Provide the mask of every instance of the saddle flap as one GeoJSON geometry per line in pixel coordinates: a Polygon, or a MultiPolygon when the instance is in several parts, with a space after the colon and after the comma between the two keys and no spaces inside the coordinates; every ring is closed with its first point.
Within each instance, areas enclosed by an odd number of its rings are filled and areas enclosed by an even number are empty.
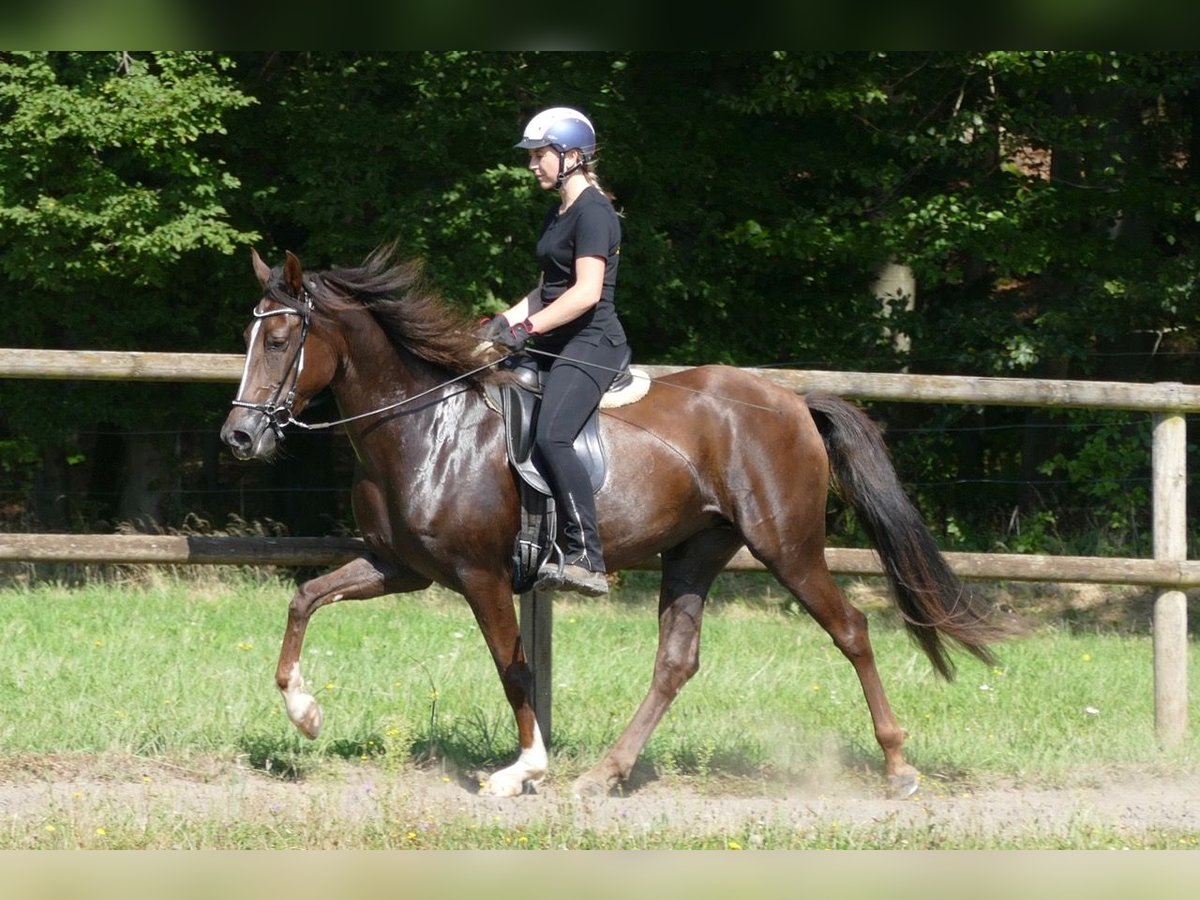
{"type": "MultiPolygon", "coordinates": [[[[540,493],[551,496],[552,492],[541,470],[534,446],[537,413],[540,402],[540,392],[535,393],[519,382],[501,386],[500,391],[502,414],[504,418],[507,452],[510,463],[522,479],[540,493]]],[[[604,482],[607,471],[607,463],[604,445],[600,433],[600,413],[595,410],[574,442],[574,449],[588,472],[593,492],[598,491],[604,482]]]]}

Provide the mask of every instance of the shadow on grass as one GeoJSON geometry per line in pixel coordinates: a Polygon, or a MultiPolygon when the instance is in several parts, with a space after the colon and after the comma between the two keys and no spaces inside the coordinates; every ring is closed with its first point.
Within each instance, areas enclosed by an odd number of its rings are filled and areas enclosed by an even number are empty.
{"type": "Polygon", "coordinates": [[[888,790],[881,754],[845,743],[799,766],[780,767],[756,762],[746,755],[733,751],[706,756],[685,751],[669,758],[639,759],[627,780],[613,792],[620,796],[632,796],[661,784],[667,788],[680,783],[695,791],[720,796],[826,797],[844,795],[870,797],[885,797],[888,790]]]}
{"type": "Polygon", "coordinates": [[[300,781],[318,764],[323,753],[311,744],[302,745],[296,737],[260,734],[246,734],[239,737],[238,746],[250,768],[282,781],[300,781]]]}
{"type": "Polygon", "coordinates": [[[331,757],[349,761],[378,759],[388,753],[388,746],[381,734],[322,742],[310,742],[295,735],[246,734],[241,737],[238,745],[250,768],[282,781],[300,781],[331,757]]]}
{"type": "MultiPolygon", "coordinates": [[[[482,749],[477,742],[446,735],[409,741],[392,741],[377,733],[333,740],[308,741],[297,734],[246,733],[238,739],[238,749],[251,769],[281,781],[301,781],[320,770],[325,762],[334,759],[350,762],[384,762],[389,758],[419,768],[437,767],[452,774],[466,787],[478,787],[478,774],[498,769],[512,761],[502,753],[482,749]]],[[[509,756],[516,758],[516,747],[509,756]]]]}
{"type": "Polygon", "coordinates": [[[426,736],[413,741],[409,752],[410,762],[419,768],[438,767],[444,772],[453,773],[463,785],[477,790],[479,781],[484,776],[512,763],[519,753],[515,743],[509,752],[489,746],[481,746],[478,740],[456,734],[440,734],[432,737],[426,736]]]}
{"type": "MultiPolygon", "coordinates": [[[[1148,636],[1152,634],[1154,606],[1162,591],[1151,587],[1112,584],[970,581],[966,586],[985,608],[990,606],[1000,614],[1010,613],[1033,632],[1041,628],[1059,629],[1074,634],[1110,633],[1119,635],[1148,636]]],[[[840,576],[838,580],[850,602],[861,609],[888,610],[880,621],[900,623],[889,596],[887,584],[882,578],[863,576],[840,576]]],[[[1193,641],[1200,637],[1200,588],[1184,589],[1188,611],[1187,624],[1188,635],[1193,641]]],[[[759,583],[759,606],[772,597],[759,583]]]]}
{"type": "MultiPolygon", "coordinates": [[[[628,779],[613,790],[615,796],[632,796],[660,785],[667,787],[683,784],[694,790],[719,794],[827,796],[832,795],[885,796],[887,787],[881,754],[876,747],[852,742],[833,742],[809,761],[796,761],[781,768],[756,761],[752,754],[733,748],[715,752],[687,747],[644,755],[636,763],[628,779]]],[[[488,751],[473,741],[449,734],[397,742],[390,747],[378,736],[310,742],[296,734],[244,734],[238,745],[249,766],[265,776],[285,782],[299,782],[318,775],[333,759],[388,766],[399,764],[394,771],[399,775],[408,767],[437,770],[467,793],[477,794],[487,776],[511,763],[517,755],[515,746],[510,753],[488,751]]],[[[939,759],[913,760],[923,772],[926,787],[937,792],[967,788],[974,782],[970,773],[939,759]]],[[[552,750],[551,771],[567,784],[601,760],[602,750],[559,747],[552,750]]]]}
{"type": "MultiPolygon", "coordinates": [[[[1154,608],[1161,591],[1152,588],[1093,584],[1066,585],[1008,584],[974,588],[977,592],[994,594],[1003,591],[1012,607],[1031,624],[1056,627],[1072,633],[1109,633],[1142,636],[1152,635],[1154,608]]],[[[1200,589],[1184,590],[1188,612],[1187,630],[1189,637],[1194,640],[1200,637],[1200,589]]]]}

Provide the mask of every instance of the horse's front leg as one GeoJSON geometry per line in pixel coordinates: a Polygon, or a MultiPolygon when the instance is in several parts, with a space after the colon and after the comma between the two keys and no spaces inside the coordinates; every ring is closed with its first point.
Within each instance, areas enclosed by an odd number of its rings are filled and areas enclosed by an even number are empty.
{"type": "MultiPolygon", "coordinates": [[[[548,769],[548,757],[544,742],[535,718],[530,710],[529,716],[531,729],[528,738],[520,737],[521,749],[517,760],[509,766],[499,770],[480,780],[480,793],[492,796],[503,797],[517,796],[524,793],[526,783],[535,788],[543,781],[548,769]]],[[[516,710],[519,736],[526,731],[521,725],[522,714],[516,710]]]]}
{"type": "Polygon", "coordinates": [[[504,797],[517,796],[524,792],[526,784],[537,786],[547,774],[548,758],[546,749],[531,703],[532,674],[525,656],[508,576],[498,579],[494,572],[483,575],[473,584],[464,586],[464,591],[495,664],[506,696],[516,720],[520,750],[518,759],[512,764],[480,780],[480,794],[504,797]]]}
{"type": "Polygon", "coordinates": [[[371,556],[358,557],[334,571],[308,581],[301,585],[289,603],[287,624],[281,648],[276,675],[276,683],[282,693],[289,720],[306,736],[313,740],[319,733],[322,722],[322,711],[314,696],[306,691],[300,667],[300,655],[309,620],[315,611],[325,605],[343,600],[361,600],[398,592],[418,590],[428,586],[431,582],[416,574],[385,563],[371,556]]]}

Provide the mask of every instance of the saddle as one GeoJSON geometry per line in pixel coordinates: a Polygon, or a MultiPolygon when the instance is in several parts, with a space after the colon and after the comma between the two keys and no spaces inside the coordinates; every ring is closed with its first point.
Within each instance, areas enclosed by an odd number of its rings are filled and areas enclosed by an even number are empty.
{"type": "MultiPolygon", "coordinates": [[[[516,474],[521,503],[521,527],[515,542],[513,556],[513,590],[520,594],[532,588],[538,568],[556,552],[557,520],[552,492],[540,465],[534,437],[543,384],[544,373],[530,357],[518,354],[501,364],[499,370],[509,373],[510,378],[490,383],[486,389],[489,405],[500,411],[504,421],[507,457],[516,474]]],[[[607,455],[601,432],[599,409],[592,413],[575,441],[574,449],[588,472],[593,492],[599,492],[607,475],[607,455]]],[[[648,391],[648,378],[642,374],[635,376],[629,367],[630,355],[628,350],[618,373],[601,404],[601,408],[633,402],[648,391]]]]}

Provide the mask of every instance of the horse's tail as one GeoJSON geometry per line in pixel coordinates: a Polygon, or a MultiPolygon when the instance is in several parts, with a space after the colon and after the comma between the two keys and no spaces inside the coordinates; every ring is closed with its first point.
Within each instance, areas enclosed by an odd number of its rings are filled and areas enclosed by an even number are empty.
{"type": "Polygon", "coordinates": [[[854,509],[881,558],[895,600],[909,634],[927,655],[935,669],[949,681],[954,678],[954,666],[942,638],[948,638],[990,666],[996,661],[988,645],[1011,635],[1014,629],[992,620],[947,565],[922,517],[904,491],[879,428],[861,409],[833,395],[813,392],[805,397],[827,449],[834,487],[854,509]]]}

